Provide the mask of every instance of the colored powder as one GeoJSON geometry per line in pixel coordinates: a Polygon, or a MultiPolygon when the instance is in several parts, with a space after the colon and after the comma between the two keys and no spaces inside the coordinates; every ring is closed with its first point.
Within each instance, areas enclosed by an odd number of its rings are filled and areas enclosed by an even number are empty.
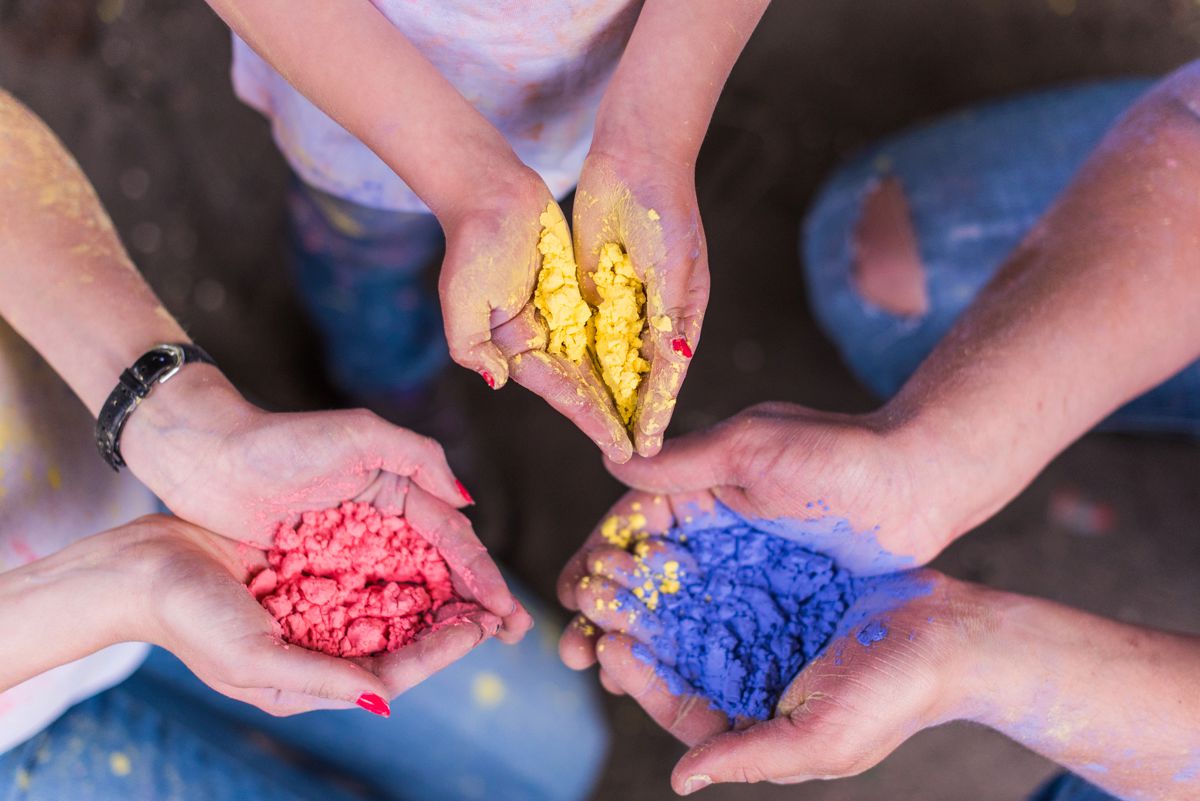
{"type": "Polygon", "coordinates": [[[402,517],[384,515],[370,504],[347,502],[335,508],[304,513],[298,526],[280,525],[267,557],[269,566],[250,579],[249,590],[282,626],[284,640],[310,649],[344,657],[366,656],[395,651],[413,641],[419,634],[434,627],[435,613],[441,612],[442,626],[459,619],[456,615],[475,607],[456,593],[447,564],[434,547],[418,535],[402,517]]]}
{"type": "Polygon", "coordinates": [[[559,210],[551,203],[539,218],[542,229],[537,243],[542,262],[534,295],[534,305],[547,323],[549,338],[547,349],[551,354],[562,355],[579,365],[590,352],[595,358],[603,381],[612,396],[621,420],[628,425],[633,419],[641,377],[649,370],[649,363],[641,355],[646,300],[644,286],[635,273],[629,256],[619,244],[609,242],[600,249],[598,266],[592,277],[601,300],[594,311],[582,297],[569,231],[559,210]]]}
{"type": "Polygon", "coordinates": [[[545,319],[549,330],[548,352],[563,355],[578,365],[583,359],[588,350],[587,324],[591,316],[591,309],[584,300],[581,293],[569,230],[562,214],[551,203],[539,219],[542,229],[538,243],[538,249],[543,258],[534,297],[535,306],[545,319]]]}
{"type": "MultiPolygon", "coordinates": [[[[671,530],[662,536],[694,561],[694,566],[670,559],[651,577],[654,594],[647,593],[645,583],[632,592],[651,608],[662,627],[646,646],[635,646],[635,654],[646,661],[658,661],[660,675],[674,694],[697,692],[730,718],[768,719],[789,683],[831,640],[860,589],[855,579],[829,557],[810,551],[792,541],[742,525],[700,530],[671,530]]],[[[638,548],[647,544],[635,535],[632,550],[641,570],[638,548]]]]}
{"type": "Polygon", "coordinates": [[[591,322],[594,332],[595,351],[603,380],[611,392],[622,420],[627,424],[633,419],[641,376],[650,370],[650,365],[641,355],[641,334],[646,322],[644,316],[646,299],[643,284],[636,276],[629,256],[619,244],[609,242],[601,248],[598,266],[593,277],[601,301],[591,322]]]}

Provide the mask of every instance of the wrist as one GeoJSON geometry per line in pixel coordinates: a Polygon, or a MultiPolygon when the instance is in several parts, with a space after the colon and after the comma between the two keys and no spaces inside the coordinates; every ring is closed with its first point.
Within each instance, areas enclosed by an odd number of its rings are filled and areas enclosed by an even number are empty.
{"type": "Polygon", "coordinates": [[[122,453],[132,472],[161,498],[167,498],[171,489],[184,481],[193,465],[202,462],[207,454],[248,418],[260,411],[246,401],[215,366],[206,364],[191,364],[167,381],[156,386],[131,414],[123,432],[121,443],[122,453]]]}
{"type": "Polygon", "coordinates": [[[628,97],[618,102],[608,100],[613,93],[610,89],[598,111],[589,157],[598,154],[617,160],[644,161],[660,169],[693,171],[708,122],[707,118],[696,132],[689,134],[687,130],[664,130],[665,126],[660,121],[661,111],[652,107],[647,108],[641,101],[628,97]]]}
{"type": "Polygon", "coordinates": [[[460,170],[442,168],[435,187],[418,193],[445,230],[450,231],[463,218],[482,211],[495,211],[512,208],[512,197],[539,190],[541,195],[550,195],[539,175],[520,160],[505,140],[501,139],[501,146],[483,145],[479,151],[463,160],[460,170]]]}

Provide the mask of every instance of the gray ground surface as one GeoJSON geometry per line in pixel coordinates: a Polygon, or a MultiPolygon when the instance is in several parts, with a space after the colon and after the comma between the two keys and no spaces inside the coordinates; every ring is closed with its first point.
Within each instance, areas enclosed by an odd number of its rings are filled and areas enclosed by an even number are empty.
{"type": "MultiPolygon", "coordinates": [[[[706,425],[758,400],[787,399],[825,409],[864,410],[873,402],[846,372],[807,312],[797,256],[797,225],[821,178],[843,157],[875,137],[971,101],[1066,81],[1164,72],[1195,56],[1200,38],[1200,6],[1190,0],[777,0],[730,80],[698,169],[701,203],[709,238],[714,288],[704,339],[679,405],[676,432],[706,425]]],[[[333,402],[322,380],[313,336],[293,302],[281,258],[283,166],[263,121],[233,98],[227,79],[229,41],[222,26],[199,0],[100,0],[0,0],[0,81],[49,121],[80,159],[107,204],[132,252],[168,305],[248,393],[274,409],[313,408],[333,402]]],[[[1130,621],[1195,630],[1200,599],[1196,444],[1165,439],[1091,435],[1067,451],[1014,503],[943,556],[937,566],[957,576],[1059,600],[1130,621]],[[1114,505],[1118,523],[1104,536],[1080,536],[1049,521],[1048,499],[1065,487],[1114,505]]],[[[554,575],[570,551],[619,492],[582,436],[521,389],[493,396],[471,375],[456,378],[502,475],[495,487],[509,499],[507,561],[537,591],[550,598],[554,575]]],[[[1003,801],[1021,798],[1053,770],[1048,762],[981,728],[955,724],[914,737],[882,765],[855,779],[790,788],[716,788],[705,798],[1003,801]]],[[[681,750],[625,700],[610,703],[617,745],[597,798],[630,801],[670,797],[666,774],[681,750]]]]}

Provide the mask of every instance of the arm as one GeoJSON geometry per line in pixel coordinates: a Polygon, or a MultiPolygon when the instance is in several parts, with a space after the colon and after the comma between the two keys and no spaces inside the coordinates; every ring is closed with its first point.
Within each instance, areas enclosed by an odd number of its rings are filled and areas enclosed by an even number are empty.
{"type": "Polygon", "coordinates": [[[1016,495],[1053,456],[1118,406],[1169,377],[1200,354],[1200,131],[1200,64],[1194,64],[1167,78],[1132,108],[1103,141],[1049,213],[881,415],[885,425],[911,431],[909,439],[938,444],[944,470],[927,480],[940,491],[950,516],[946,523],[951,538],[978,524],[1016,495]]]}
{"type": "MultiPolygon", "coordinates": [[[[695,161],[721,90],[735,62],[766,7],[766,0],[684,2],[680,0],[648,0],[642,9],[629,42],[600,104],[592,146],[581,176],[574,207],[575,251],[583,277],[596,272],[600,247],[612,242],[622,245],[645,288],[646,304],[641,353],[650,368],[642,381],[631,426],[635,449],[645,457],[658,452],[699,336],[709,293],[707,253],[695,192],[695,161]]],[[[600,300],[588,281],[582,282],[593,306],[600,300]]]]}

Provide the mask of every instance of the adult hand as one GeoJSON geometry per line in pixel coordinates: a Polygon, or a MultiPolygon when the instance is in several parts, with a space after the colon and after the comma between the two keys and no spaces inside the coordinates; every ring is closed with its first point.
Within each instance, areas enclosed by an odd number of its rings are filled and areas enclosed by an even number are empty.
{"type": "Polygon", "coordinates": [[[700,333],[709,294],[709,276],[706,245],[696,199],[694,167],[624,142],[619,150],[601,151],[593,149],[584,165],[574,203],[574,239],[584,297],[595,307],[600,299],[589,276],[596,271],[601,246],[615,242],[623,247],[646,291],[645,325],[641,353],[651,366],[641,383],[632,423],[633,443],[638,454],[649,457],[658,452],[700,333]]]}
{"type": "Polygon", "coordinates": [[[348,660],[283,643],[278,624],[245,588],[251,574],[266,565],[265,553],[205,531],[176,518],[150,515],[108,534],[119,535],[127,553],[122,561],[136,576],[130,591],[141,600],[136,636],[170,650],[212,689],[280,716],[321,708],[347,707],[357,703],[379,713],[383,711],[371,695],[390,699],[453,662],[497,630],[499,618],[481,609],[467,613],[463,620],[418,638],[414,643],[385,656],[348,660]]]}
{"type": "Polygon", "coordinates": [[[246,402],[212,366],[191,366],[153,392],[132,417],[122,446],[132,470],[171,510],[184,519],[228,538],[269,547],[279,524],[293,525],[303,512],[333,507],[347,500],[370,502],[386,514],[405,516],[416,531],[436,546],[480,606],[504,620],[503,639],[515,641],[533,624],[530,616],[517,602],[463,514],[457,510],[470,500],[447,464],[442,449],[435,441],[395,426],[364,410],[287,414],[267,413],[246,402]]]}
{"type": "Polygon", "coordinates": [[[541,216],[547,212],[562,220],[562,212],[539,176],[528,170],[510,180],[496,182],[492,187],[473,196],[470,206],[442,219],[447,239],[447,250],[440,277],[440,290],[447,337],[452,358],[464,367],[478,372],[493,389],[500,389],[510,377],[542,398],[579,427],[611,459],[624,462],[632,452],[632,445],[601,380],[588,359],[578,366],[564,357],[547,353],[547,326],[535,309],[533,296],[542,261],[537,245],[542,228],[541,216]]]}
{"type": "MultiPolygon", "coordinates": [[[[583,595],[589,624],[604,630],[597,647],[603,684],[611,691],[630,695],[658,724],[691,748],[673,770],[671,781],[675,791],[685,795],[714,783],[767,781],[782,784],[855,775],[878,763],[915,732],[964,715],[971,692],[964,677],[972,675],[975,642],[987,636],[991,614],[982,590],[927,570],[880,578],[873,591],[859,597],[846,614],[842,626],[823,652],[799,673],[784,692],[770,721],[732,721],[693,691],[673,695],[664,677],[669,668],[657,662],[653,640],[654,614],[641,609],[634,618],[608,604],[625,582],[620,558],[600,556],[583,595]]],[[[675,677],[672,685],[687,684],[675,677]]]]}

